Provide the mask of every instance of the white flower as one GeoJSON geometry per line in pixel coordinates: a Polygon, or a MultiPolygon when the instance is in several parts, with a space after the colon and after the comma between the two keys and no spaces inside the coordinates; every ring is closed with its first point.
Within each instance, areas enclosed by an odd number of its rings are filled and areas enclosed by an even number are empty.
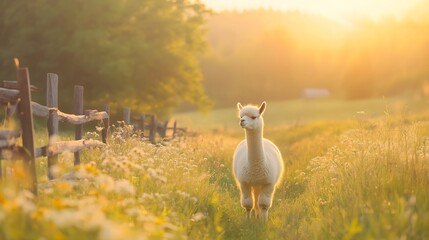
{"type": "Polygon", "coordinates": [[[125,239],[123,238],[127,235],[126,233],[126,229],[125,227],[114,223],[110,221],[106,221],[101,227],[99,232],[98,237],[101,240],[114,240],[125,239]]]}
{"type": "Polygon", "coordinates": [[[134,195],[136,191],[134,185],[132,185],[129,181],[122,179],[123,180],[118,180],[115,184],[115,189],[114,191],[119,194],[127,194],[134,195]]]}
{"type": "Polygon", "coordinates": [[[196,212],[198,213],[193,214],[191,218],[191,220],[196,222],[199,221],[200,221],[206,218],[205,214],[201,212],[196,212]]]}
{"type": "Polygon", "coordinates": [[[26,190],[24,190],[19,194],[15,200],[15,203],[20,206],[25,213],[29,213],[35,211],[36,209],[36,207],[32,200],[34,197],[34,195],[30,192],[26,190]]]}

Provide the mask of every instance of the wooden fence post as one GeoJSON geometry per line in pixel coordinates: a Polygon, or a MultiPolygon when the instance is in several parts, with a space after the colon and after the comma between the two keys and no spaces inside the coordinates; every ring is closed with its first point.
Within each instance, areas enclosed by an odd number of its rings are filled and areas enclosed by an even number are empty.
{"type": "Polygon", "coordinates": [[[29,177],[31,182],[31,189],[33,194],[37,195],[37,183],[36,168],[35,159],[34,136],[33,119],[31,103],[30,80],[29,75],[28,68],[19,68],[17,72],[17,76],[18,86],[20,93],[20,101],[18,105],[18,110],[20,117],[22,136],[23,146],[25,150],[26,159],[24,160],[24,164],[29,173],[29,177]]]}
{"type": "Polygon", "coordinates": [[[177,125],[177,121],[174,121],[173,130],[172,138],[175,138],[176,137],[177,125]]]}
{"type": "Polygon", "coordinates": [[[156,142],[156,134],[157,128],[156,115],[152,114],[154,115],[151,115],[151,119],[150,132],[149,139],[152,144],[155,144],[156,142]]]}
{"type": "MultiPolygon", "coordinates": [[[[84,90],[83,86],[74,85],[74,111],[76,115],[82,115],[83,113],[83,94],[84,90]]],[[[83,131],[83,124],[80,124],[75,126],[75,140],[79,140],[82,139],[83,131]]],[[[74,165],[79,165],[80,163],[80,155],[78,151],[74,153],[74,165]]]]}
{"type": "Polygon", "coordinates": [[[162,126],[163,127],[160,132],[161,137],[164,138],[166,137],[167,129],[169,121],[168,120],[164,122],[162,126]]]}
{"type": "Polygon", "coordinates": [[[145,128],[145,114],[143,113],[140,114],[139,123],[139,127],[141,130],[141,138],[144,138],[145,128]]]}
{"type": "Polygon", "coordinates": [[[130,108],[127,107],[123,109],[123,121],[124,121],[126,125],[130,125],[131,121],[131,112],[130,108]]]}
{"type": "Polygon", "coordinates": [[[105,119],[103,119],[103,123],[102,136],[102,142],[106,144],[107,142],[108,131],[110,122],[110,106],[107,104],[106,103],[103,107],[103,109],[109,116],[109,118],[105,119]]]}
{"type": "MultiPolygon", "coordinates": [[[[58,75],[53,73],[48,73],[47,78],[47,107],[56,109],[50,109],[49,112],[48,121],[47,125],[49,138],[49,145],[53,143],[57,140],[59,129],[57,110],[58,108],[58,75]]],[[[54,176],[52,171],[52,167],[56,164],[58,159],[58,155],[49,156],[49,151],[47,160],[48,162],[48,178],[53,180],[54,176]]]]}

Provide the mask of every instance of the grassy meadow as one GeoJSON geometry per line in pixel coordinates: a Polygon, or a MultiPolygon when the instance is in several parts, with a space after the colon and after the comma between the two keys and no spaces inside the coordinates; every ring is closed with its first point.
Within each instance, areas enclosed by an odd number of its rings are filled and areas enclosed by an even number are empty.
{"type": "MultiPolygon", "coordinates": [[[[237,143],[243,139],[243,131],[238,127],[235,108],[218,110],[204,116],[193,112],[176,116],[181,126],[192,126],[192,134],[155,146],[139,140],[127,126],[119,124],[112,129],[109,145],[103,149],[83,152],[83,165],[73,168],[73,154],[61,154],[56,171],[59,179],[48,181],[46,175],[46,158],[38,159],[39,192],[37,198],[20,187],[26,179],[18,163],[4,162],[2,166],[7,176],[0,184],[0,239],[231,239],[429,239],[429,201],[428,197],[429,175],[429,118],[426,101],[410,98],[398,98],[345,102],[330,99],[319,101],[300,100],[268,104],[265,119],[266,125],[265,136],[277,144],[283,155],[285,166],[283,182],[277,190],[267,223],[255,219],[245,220],[245,210],[240,207],[239,194],[231,174],[232,154],[237,143]]],[[[99,134],[91,131],[90,136],[99,134]]]]}

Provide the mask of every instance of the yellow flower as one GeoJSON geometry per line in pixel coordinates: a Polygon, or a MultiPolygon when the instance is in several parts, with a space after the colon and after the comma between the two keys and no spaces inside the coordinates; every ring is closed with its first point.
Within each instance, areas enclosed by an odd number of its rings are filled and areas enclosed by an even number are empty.
{"type": "Polygon", "coordinates": [[[159,225],[164,223],[165,221],[165,219],[163,218],[156,218],[155,220],[154,218],[154,223],[159,225]]]}
{"type": "Polygon", "coordinates": [[[56,191],[57,190],[58,190],[62,192],[70,192],[72,189],[72,187],[70,183],[63,181],[65,182],[59,182],[55,184],[56,191]]]}
{"type": "Polygon", "coordinates": [[[11,201],[6,201],[1,205],[3,205],[3,209],[8,212],[12,211],[18,208],[18,206],[15,202],[11,201]]]}
{"type": "Polygon", "coordinates": [[[6,201],[7,200],[1,193],[0,195],[0,204],[3,205],[6,201]]]}
{"type": "Polygon", "coordinates": [[[57,209],[61,209],[66,208],[66,205],[62,199],[53,199],[52,202],[52,206],[57,209]]]}
{"type": "Polygon", "coordinates": [[[87,173],[90,173],[94,175],[98,175],[99,174],[99,170],[93,165],[92,164],[88,164],[84,166],[86,167],[84,168],[87,173]]]}
{"type": "Polygon", "coordinates": [[[31,214],[32,219],[37,220],[42,219],[42,218],[44,214],[45,210],[44,208],[40,208],[38,209],[31,214]]]}

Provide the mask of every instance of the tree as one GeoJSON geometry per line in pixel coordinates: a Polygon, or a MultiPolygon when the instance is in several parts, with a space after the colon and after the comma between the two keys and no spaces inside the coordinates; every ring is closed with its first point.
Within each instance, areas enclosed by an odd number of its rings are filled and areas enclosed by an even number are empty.
{"type": "Polygon", "coordinates": [[[115,108],[115,103],[121,106],[128,105],[142,111],[164,114],[184,103],[190,103],[201,109],[207,108],[211,103],[204,90],[200,71],[196,55],[205,49],[204,32],[204,21],[209,12],[202,3],[184,0],[129,0],[125,1],[113,0],[71,0],[67,1],[39,0],[30,1],[20,0],[12,1],[0,0],[0,43],[2,47],[0,51],[1,69],[8,69],[0,75],[3,79],[13,76],[12,58],[17,56],[24,65],[30,68],[33,83],[43,86],[46,72],[57,72],[60,77],[60,92],[69,91],[72,85],[81,84],[85,86],[85,96],[94,104],[100,105],[109,101],[115,108]]]}

